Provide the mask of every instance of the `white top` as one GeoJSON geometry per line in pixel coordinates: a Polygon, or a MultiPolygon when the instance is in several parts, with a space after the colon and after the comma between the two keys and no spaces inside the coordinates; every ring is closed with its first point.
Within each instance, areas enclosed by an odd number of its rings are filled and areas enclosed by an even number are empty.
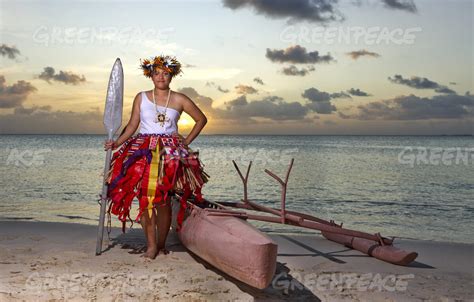
{"type": "MultiPolygon", "coordinates": [[[[166,119],[162,127],[160,122],[156,123],[154,121],[157,115],[155,105],[147,96],[145,92],[141,92],[140,119],[140,128],[139,133],[171,134],[174,132],[178,133],[178,126],[177,124],[180,117],[180,112],[172,108],[168,107],[166,110],[166,119]]],[[[164,113],[166,107],[164,106],[156,105],[159,112],[164,113]]]]}

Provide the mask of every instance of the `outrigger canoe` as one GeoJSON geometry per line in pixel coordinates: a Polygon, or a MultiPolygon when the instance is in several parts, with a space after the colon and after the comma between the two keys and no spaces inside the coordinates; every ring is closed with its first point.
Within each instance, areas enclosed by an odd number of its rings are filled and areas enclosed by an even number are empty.
{"type": "MultiPolygon", "coordinates": [[[[418,253],[411,251],[406,251],[394,246],[394,238],[383,237],[379,232],[373,234],[345,228],[331,220],[326,220],[310,215],[286,209],[286,190],[289,176],[294,160],[292,158],[284,180],[265,168],[265,172],[278,181],[282,189],[280,208],[267,207],[253,202],[247,198],[247,184],[249,172],[252,162],[250,162],[245,178],[234,161],[232,161],[244,185],[244,196],[240,202],[217,202],[204,199],[200,202],[195,202],[193,197],[187,201],[187,206],[182,228],[178,234],[179,239],[186,248],[216,268],[241,281],[259,289],[267,287],[271,282],[276,269],[277,245],[270,237],[263,233],[246,221],[252,220],[291,225],[320,231],[325,238],[361,252],[383,261],[398,265],[408,265],[417,258],[418,253]],[[273,216],[253,214],[242,210],[249,210],[253,212],[263,212],[273,216]]],[[[180,206],[179,202],[174,202],[173,215],[173,224],[176,228],[176,214],[180,206]]]]}
{"type": "MultiPolygon", "coordinates": [[[[277,244],[267,235],[263,233],[243,219],[233,216],[228,216],[224,212],[215,210],[211,208],[203,208],[189,201],[180,231],[176,233],[180,241],[187,249],[219,270],[234,278],[254,287],[260,289],[266,288],[271,282],[276,270],[277,244]]],[[[180,205],[177,201],[173,203],[173,213],[177,213],[180,205]]],[[[173,217],[173,226],[176,227],[176,217],[173,217]]]]}

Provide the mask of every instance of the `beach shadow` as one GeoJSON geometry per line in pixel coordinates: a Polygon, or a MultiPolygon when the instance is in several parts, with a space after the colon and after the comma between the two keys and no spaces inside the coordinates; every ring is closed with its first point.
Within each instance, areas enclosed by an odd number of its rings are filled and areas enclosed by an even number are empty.
{"type": "Polygon", "coordinates": [[[437,268],[430,265],[415,261],[413,261],[413,262],[405,266],[407,267],[416,268],[431,269],[435,269],[437,268]]]}
{"type": "MultiPolygon", "coordinates": [[[[118,246],[122,249],[127,249],[129,254],[141,254],[145,252],[147,247],[146,244],[146,239],[144,233],[142,229],[135,229],[131,228],[125,233],[121,233],[117,235],[110,238],[110,244],[101,252],[105,252],[117,246],[118,246]]],[[[172,231],[170,231],[166,243],[166,249],[172,252],[182,252],[187,251],[176,239],[172,231]]]]}
{"type": "MultiPolygon", "coordinates": [[[[277,262],[277,266],[273,281],[268,287],[262,290],[252,287],[217,269],[184,247],[179,241],[175,232],[171,230],[168,236],[166,246],[168,250],[175,252],[187,252],[194,260],[202,265],[207,269],[212,271],[226,280],[236,285],[241,291],[245,292],[253,297],[255,301],[321,301],[318,297],[313,294],[310,289],[307,288],[295,278],[291,275],[290,270],[285,264],[277,262]]],[[[102,252],[105,252],[117,246],[123,249],[129,249],[128,254],[140,254],[145,252],[146,248],[146,240],[142,229],[128,229],[126,234],[120,233],[110,237],[110,245],[102,252]]]]}
{"type": "Polygon", "coordinates": [[[242,291],[250,295],[254,298],[254,301],[321,301],[321,299],[314,295],[311,290],[306,287],[291,275],[290,270],[285,264],[278,262],[277,263],[276,271],[273,280],[267,288],[261,290],[248,285],[221,271],[217,269],[195,254],[191,251],[185,249],[194,260],[202,265],[207,269],[212,271],[223,278],[237,286],[242,291]]]}
{"type": "Polygon", "coordinates": [[[341,257],[369,257],[365,255],[337,255],[337,257],[331,254],[349,251],[352,249],[345,249],[340,251],[326,252],[322,252],[308,245],[289,236],[281,234],[277,236],[287,240],[298,246],[302,247],[307,250],[311,252],[311,254],[300,254],[302,253],[295,254],[278,254],[278,256],[304,256],[319,257],[323,257],[333,262],[340,264],[345,264],[346,262],[340,259],[337,258],[341,257]]]}
{"type": "Polygon", "coordinates": [[[58,214],[55,216],[71,219],[71,220],[74,219],[79,219],[88,220],[97,221],[97,219],[93,219],[81,216],[73,215],[68,215],[58,214]]]}
{"type": "MultiPolygon", "coordinates": [[[[345,264],[346,262],[338,258],[372,258],[374,257],[364,254],[363,254],[350,248],[329,252],[322,252],[295,239],[289,236],[283,235],[277,235],[295,244],[308,250],[313,253],[305,253],[289,254],[279,253],[278,256],[289,256],[293,257],[310,256],[312,257],[321,256],[331,261],[341,264],[345,264]],[[342,253],[349,252],[354,251],[358,254],[337,254],[342,253]]],[[[404,267],[418,268],[429,269],[436,269],[436,268],[427,264],[415,261],[414,261],[404,267]]]]}

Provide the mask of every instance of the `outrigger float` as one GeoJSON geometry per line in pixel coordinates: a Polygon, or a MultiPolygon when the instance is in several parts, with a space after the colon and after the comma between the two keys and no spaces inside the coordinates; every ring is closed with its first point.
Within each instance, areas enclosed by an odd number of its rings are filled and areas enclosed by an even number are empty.
{"type": "MultiPolygon", "coordinates": [[[[245,178],[234,160],[232,162],[243,183],[244,196],[240,202],[216,202],[205,199],[200,203],[192,198],[188,200],[185,216],[180,230],[177,234],[183,245],[189,250],[215,267],[229,275],[251,286],[262,289],[270,284],[275,273],[277,257],[277,244],[268,236],[247,222],[247,220],[255,220],[296,226],[320,231],[325,238],[383,261],[402,266],[407,265],[416,259],[419,254],[399,249],[394,246],[394,238],[387,238],[378,233],[373,234],[344,228],[342,223],[337,224],[332,220],[326,220],[306,214],[286,209],[286,191],[290,172],[294,162],[292,158],[284,180],[265,168],[265,172],[276,180],[281,185],[281,204],[280,208],[267,207],[248,200],[247,183],[252,161],[250,161],[245,178]],[[252,214],[242,210],[247,210],[271,214],[274,216],[252,214]]],[[[180,205],[175,201],[173,212],[180,205]]]]}

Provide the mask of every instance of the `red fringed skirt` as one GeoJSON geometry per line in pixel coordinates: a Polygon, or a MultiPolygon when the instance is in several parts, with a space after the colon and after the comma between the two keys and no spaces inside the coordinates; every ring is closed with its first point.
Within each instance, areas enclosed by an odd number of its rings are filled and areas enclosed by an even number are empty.
{"type": "Polygon", "coordinates": [[[127,217],[133,223],[130,214],[132,201],[136,196],[139,202],[139,212],[134,221],[138,222],[143,212],[147,210],[150,218],[154,207],[165,205],[170,201],[170,194],[179,193],[180,209],[177,216],[177,231],[179,231],[183,220],[188,198],[193,195],[197,202],[202,201],[201,188],[208,181],[209,175],[203,171],[203,165],[199,158],[199,154],[183,144],[183,137],[179,135],[159,134],[139,134],[131,137],[113,154],[106,182],[108,186],[108,197],[111,202],[107,213],[117,215],[122,224],[122,229],[124,233],[127,217]]]}

